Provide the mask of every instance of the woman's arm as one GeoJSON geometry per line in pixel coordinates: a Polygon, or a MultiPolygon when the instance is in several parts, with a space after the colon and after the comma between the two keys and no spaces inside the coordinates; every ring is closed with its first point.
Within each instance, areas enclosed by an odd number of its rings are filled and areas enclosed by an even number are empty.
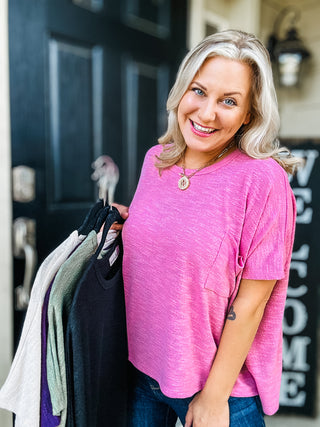
{"type": "Polygon", "coordinates": [[[200,427],[204,426],[221,427],[229,427],[229,414],[228,399],[232,391],[235,382],[239,374],[247,356],[262,318],[266,304],[271,294],[276,281],[263,281],[242,279],[240,284],[239,291],[229,312],[223,331],[216,355],[206,383],[202,391],[196,395],[190,404],[186,419],[185,427],[200,427]]]}

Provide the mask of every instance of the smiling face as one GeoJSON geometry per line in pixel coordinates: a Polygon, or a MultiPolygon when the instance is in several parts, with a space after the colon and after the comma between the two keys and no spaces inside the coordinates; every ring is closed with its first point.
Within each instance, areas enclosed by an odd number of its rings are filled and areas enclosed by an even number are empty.
{"type": "Polygon", "coordinates": [[[250,65],[234,60],[219,56],[207,59],[189,85],[178,106],[178,123],[187,146],[185,154],[186,166],[190,168],[198,168],[219,154],[232,140],[236,133],[243,124],[248,124],[250,120],[250,90],[252,82],[252,73],[250,65]]]}

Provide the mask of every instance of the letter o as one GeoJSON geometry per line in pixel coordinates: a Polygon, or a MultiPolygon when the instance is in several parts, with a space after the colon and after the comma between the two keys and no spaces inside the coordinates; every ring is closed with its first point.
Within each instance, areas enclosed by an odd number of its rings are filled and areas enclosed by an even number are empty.
{"type": "Polygon", "coordinates": [[[284,316],[283,323],[283,332],[287,335],[295,335],[301,333],[304,329],[307,324],[308,318],[308,314],[305,305],[301,301],[293,299],[287,299],[285,309],[291,308],[293,312],[293,320],[290,326],[287,321],[286,316],[284,316]]]}

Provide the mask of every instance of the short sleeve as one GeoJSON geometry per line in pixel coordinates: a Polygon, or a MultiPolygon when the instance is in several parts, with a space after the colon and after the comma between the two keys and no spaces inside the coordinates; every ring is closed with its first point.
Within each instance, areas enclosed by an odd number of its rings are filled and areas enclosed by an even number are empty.
{"type": "Polygon", "coordinates": [[[244,260],[244,266],[241,278],[255,280],[278,280],[282,279],[286,276],[292,250],[294,230],[295,206],[295,200],[286,175],[284,171],[280,176],[274,177],[267,182],[260,190],[248,195],[248,204],[242,238],[241,247],[241,251],[245,253],[244,260]]]}

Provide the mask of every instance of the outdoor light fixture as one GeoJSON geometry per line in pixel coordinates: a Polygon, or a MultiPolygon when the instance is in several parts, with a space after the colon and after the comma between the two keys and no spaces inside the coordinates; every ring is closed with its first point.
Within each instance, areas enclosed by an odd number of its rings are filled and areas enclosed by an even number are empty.
{"type": "Polygon", "coordinates": [[[269,38],[267,47],[272,61],[276,66],[279,82],[281,86],[290,87],[298,86],[301,74],[301,69],[304,62],[311,55],[305,47],[299,37],[295,25],[300,15],[297,9],[290,6],[280,12],[274,24],[273,32],[269,38]],[[279,31],[285,17],[290,14],[292,15],[290,26],[284,39],[279,39],[279,31]]]}

